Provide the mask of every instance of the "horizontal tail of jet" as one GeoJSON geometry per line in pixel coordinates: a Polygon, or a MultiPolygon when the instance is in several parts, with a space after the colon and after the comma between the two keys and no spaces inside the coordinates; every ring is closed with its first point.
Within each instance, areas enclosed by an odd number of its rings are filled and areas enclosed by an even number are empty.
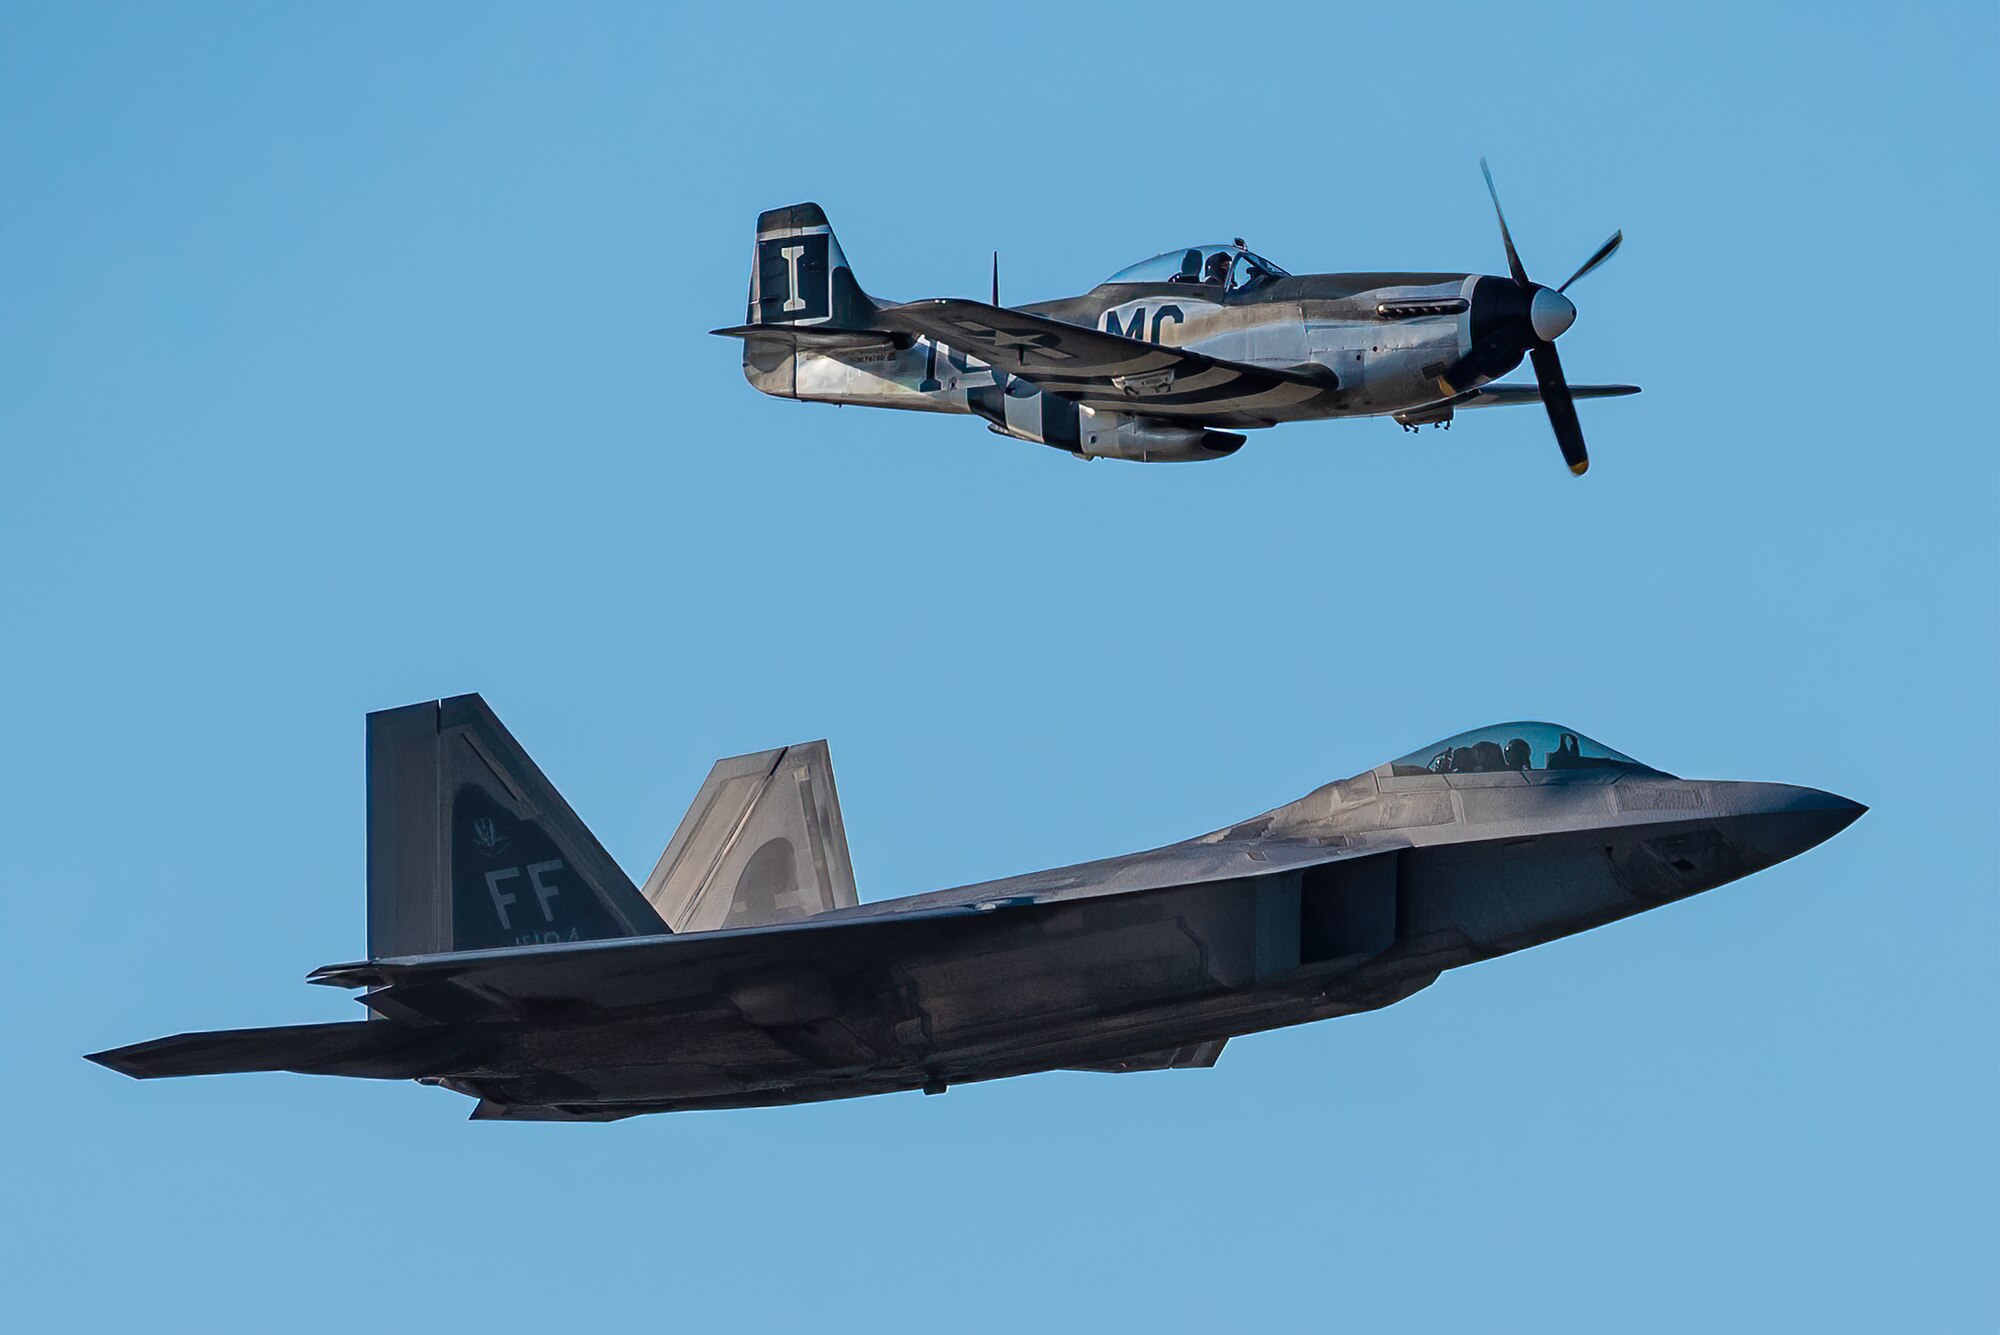
{"type": "Polygon", "coordinates": [[[391,1023],[359,1020],[338,1022],[181,1034],[89,1055],[89,1060],[135,1078],[275,1071],[391,1079],[414,1078],[478,1061],[478,1049],[493,1039],[467,1027],[414,1027],[391,1023]]]}

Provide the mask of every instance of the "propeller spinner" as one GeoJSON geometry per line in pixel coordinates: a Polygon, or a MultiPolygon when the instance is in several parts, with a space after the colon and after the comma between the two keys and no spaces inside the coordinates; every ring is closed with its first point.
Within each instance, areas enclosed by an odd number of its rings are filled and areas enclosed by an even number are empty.
{"type": "Polygon", "coordinates": [[[1483,157],[1480,165],[1496,212],[1511,277],[1518,291],[1512,304],[1525,316],[1495,339],[1492,346],[1476,349],[1463,360],[1474,372],[1500,358],[1514,365],[1525,350],[1531,360],[1540,393],[1564,459],[1573,474],[1582,476],[1590,464],[1574,402],[1553,343],[1575,322],[1576,308],[1564,294],[1567,288],[1608,259],[1622,244],[1622,230],[1614,233],[1574,274],[1556,289],[1530,281],[1513,242],[1488,165],[1483,157]]]}

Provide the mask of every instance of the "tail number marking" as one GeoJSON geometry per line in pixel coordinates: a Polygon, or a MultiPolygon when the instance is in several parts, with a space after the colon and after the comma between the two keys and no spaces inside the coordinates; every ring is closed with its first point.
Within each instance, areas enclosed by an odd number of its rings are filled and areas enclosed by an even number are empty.
{"type": "MultiPolygon", "coordinates": [[[[551,860],[527,865],[525,872],[545,922],[554,923],[555,917],[550,901],[561,893],[560,887],[543,880],[548,873],[563,870],[562,860],[551,860]]],[[[518,879],[523,875],[523,867],[494,869],[485,873],[485,881],[502,930],[513,931],[508,906],[518,903],[518,896],[500,887],[503,881],[518,879]]]]}

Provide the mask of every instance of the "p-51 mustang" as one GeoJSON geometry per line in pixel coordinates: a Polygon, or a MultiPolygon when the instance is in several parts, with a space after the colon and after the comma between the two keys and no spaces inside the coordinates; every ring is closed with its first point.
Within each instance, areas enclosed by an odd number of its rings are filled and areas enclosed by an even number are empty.
{"type": "Polygon", "coordinates": [[[713,332],[742,339],[744,375],[762,393],[802,400],[978,415],[997,433],[1094,457],[1183,462],[1223,457],[1243,445],[1241,430],[1320,418],[1388,415],[1407,428],[1449,423],[1458,409],[1539,401],[1545,406],[1566,464],[1580,476],[1589,462],[1573,399],[1636,394],[1635,385],[1568,385],[1554,345],[1577,316],[1565,290],[1618,249],[1623,232],[1613,234],[1560,288],[1532,283],[1516,251],[1487,172],[1511,276],[1421,272],[1292,275],[1236,242],[1171,250],[1115,274],[1082,296],[1012,308],[999,305],[997,256],[991,303],[941,297],[896,305],[875,300],[861,290],[820,206],[807,202],[760,215],[746,324],[713,332]],[[1536,384],[1493,384],[1526,356],[1532,362],[1536,384]]]}
{"type": "Polygon", "coordinates": [[[827,747],[818,741],[717,762],[644,885],[628,878],[477,695],[375,713],[368,720],[367,960],[318,969],[309,981],[356,989],[371,1019],[173,1036],[94,1055],[93,1061],[137,1077],[267,1070],[418,1080],[478,1098],[477,1119],[599,1121],[652,1112],[800,1103],[1064,1069],[1128,1072],[1211,1066],[1231,1036],[1385,1007],[1430,985],[1441,973],[1681,900],[1801,853],[1846,827],[1864,808],[1830,793],[1778,784],[1681,781],[1554,724],[1507,723],[1439,742],[1221,830],[1157,849],[891,901],[858,904],[827,747]]]}

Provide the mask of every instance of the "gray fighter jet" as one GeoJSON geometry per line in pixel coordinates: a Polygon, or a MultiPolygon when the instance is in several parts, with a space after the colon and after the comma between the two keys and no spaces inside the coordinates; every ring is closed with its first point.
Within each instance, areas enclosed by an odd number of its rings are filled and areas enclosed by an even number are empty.
{"type": "Polygon", "coordinates": [[[1623,233],[1615,233],[1559,288],[1532,283],[1514,247],[1488,172],[1510,276],[1428,272],[1289,274],[1242,243],[1177,248],[1121,271],[1081,296],[1011,308],[1000,306],[997,255],[991,303],[950,298],[886,304],[862,292],[820,206],[808,203],[766,212],[758,220],[746,324],[713,332],[742,339],[744,375],[762,393],[803,400],[977,415],[995,432],[1091,457],[1180,462],[1223,457],[1244,444],[1243,429],[1318,418],[1388,415],[1407,428],[1446,424],[1463,408],[1541,402],[1572,473],[1583,474],[1589,462],[1573,399],[1637,393],[1635,385],[1568,385],[1554,345],[1577,317],[1565,290],[1617,250],[1623,233]],[[1493,384],[1525,358],[1531,358],[1536,384],[1493,384]]]}
{"type": "Polygon", "coordinates": [[[1505,723],[1440,742],[1218,831],[1159,849],[898,900],[858,904],[826,744],[817,741],[717,762],[644,885],[624,874],[477,695],[375,713],[368,718],[368,960],[318,969],[308,981],[358,989],[369,1019],[181,1035],[96,1054],[91,1060],[137,1077],[266,1070],[419,1080],[478,1098],[475,1119],[610,1120],[648,1112],[784,1104],[917,1089],[1059,1069],[1128,1072],[1211,1065],[1235,1035],[1385,1007],[1428,986],[1444,971],[1595,927],[1720,885],[1806,851],[1850,824],[1865,808],[1825,792],[1776,784],[1678,780],[1555,724],[1505,723]]]}

